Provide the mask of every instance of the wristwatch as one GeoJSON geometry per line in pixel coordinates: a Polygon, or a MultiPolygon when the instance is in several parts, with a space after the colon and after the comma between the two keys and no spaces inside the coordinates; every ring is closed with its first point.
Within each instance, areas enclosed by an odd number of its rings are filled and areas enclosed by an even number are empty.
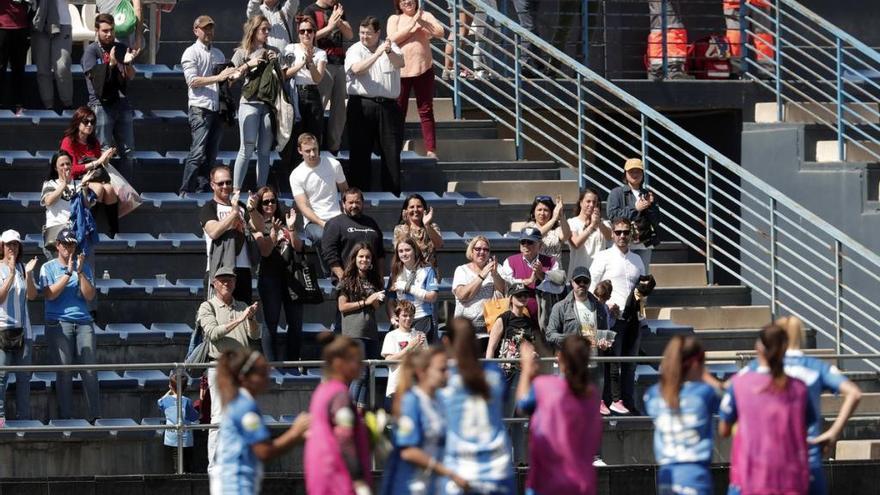
{"type": "Polygon", "coordinates": [[[73,271],[69,270],[66,270],[65,273],[68,277],[71,277],[73,275],[73,271]]]}

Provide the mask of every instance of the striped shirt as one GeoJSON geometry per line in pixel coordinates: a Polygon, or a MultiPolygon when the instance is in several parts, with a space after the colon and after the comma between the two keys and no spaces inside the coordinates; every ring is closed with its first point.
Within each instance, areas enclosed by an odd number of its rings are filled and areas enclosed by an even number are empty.
{"type": "MultiPolygon", "coordinates": [[[[26,281],[24,275],[24,267],[19,263],[13,275],[14,279],[5,300],[0,303],[0,329],[23,328],[25,331],[25,339],[33,339],[33,337],[27,306],[26,291],[26,281]]],[[[9,267],[5,264],[0,264],[0,285],[4,285],[10,276],[10,272],[9,267]]]]}

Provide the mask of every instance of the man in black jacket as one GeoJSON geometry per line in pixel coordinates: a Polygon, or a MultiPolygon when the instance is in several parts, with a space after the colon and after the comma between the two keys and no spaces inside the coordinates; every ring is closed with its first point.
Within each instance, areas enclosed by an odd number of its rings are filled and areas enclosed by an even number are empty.
{"type": "Polygon", "coordinates": [[[343,192],[343,207],[344,215],[339,215],[326,222],[321,243],[324,262],[331,269],[333,276],[337,279],[341,279],[353,247],[360,242],[366,243],[373,249],[374,263],[377,265],[380,277],[384,276],[384,258],[383,235],[377,223],[370,217],[363,214],[364,199],[362,191],[354,186],[343,192]]]}

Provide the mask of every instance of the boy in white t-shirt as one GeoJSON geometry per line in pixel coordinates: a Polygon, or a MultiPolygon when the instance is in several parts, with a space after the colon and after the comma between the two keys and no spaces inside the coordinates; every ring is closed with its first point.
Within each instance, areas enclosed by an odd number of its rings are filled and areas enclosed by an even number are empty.
{"type": "MultiPolygon", "coordinates": [[[[412,329],[416,308],[411,301],[401,300],[396,304],[395,313],[398,319],[398,328],[389,331],[385,336],[381,350],[382,357],[387,360],[402,360],[407,353],[415,349],[427,346],[427,338],[423,332],[412,329]]],[[[394,394],[396,390],[399,378],[399,364],[389,365],[389,375],[386,390],[386,397],[385,408],[390,412],[394,394]]]]}

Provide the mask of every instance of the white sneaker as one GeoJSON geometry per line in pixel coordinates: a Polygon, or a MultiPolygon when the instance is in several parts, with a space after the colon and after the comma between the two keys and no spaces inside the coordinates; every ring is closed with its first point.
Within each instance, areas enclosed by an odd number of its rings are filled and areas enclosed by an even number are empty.
{"type": "Polygon", "coordinates": [[[474,79],[479,80],[488,80],[493,78],[493,74],[490,71],[486,70],[479,70],[474,73],[474,79]]]}
{"type": "Polygon", "coordinates": [[[621,415],[627,415],[631,412],[626,408],[621,400],[613,402],[609,408],[611,412],[621,415]]]}
{"type": "Polygon", "coordinates": [[[599,456],[595,456],[593,462],[593,466],[596,467],[607,467],[607,465],[599,456]]]}

